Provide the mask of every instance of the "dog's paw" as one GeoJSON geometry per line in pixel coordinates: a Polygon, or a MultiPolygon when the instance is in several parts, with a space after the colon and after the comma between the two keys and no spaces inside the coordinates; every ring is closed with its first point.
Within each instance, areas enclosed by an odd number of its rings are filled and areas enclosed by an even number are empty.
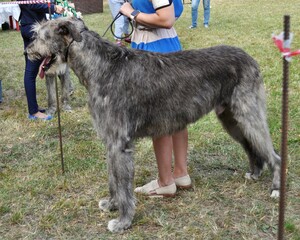
{"type": "Polygon", "coordinates": [[[259,176],[256,175],[248,172],[249,173],[246,173],[244,177],[249,180],[258,180],[259,176]]]}
{"type": "Polygon", "coordinates": [[[104,211],[105,212],[111,211],[118,210],[118,205],[113,199],[107,200],[109,199],[101,199],[99,202],[98,207],[99,205],[100,210],[104,211]]]}
{"type": "Polygon", "coordinates": [[[278,190],[272,190],[270,197],[273,198],[278,198],[280,195],[280,191],[278,190]]]}
{"type": "Polygon", "coordinates": [[[67,104],[68,105],[63,105],[63,110],[66,112],[72,112],[72,110],[71,106],[67,104]]]}
{"type": "Polygon", "coordinates": [[[100,210],[104,211],[105,212],[109,212],[110,210],[109,205],[110,207],[109,200],[105,199],[101,199],[103,200],[100,200],[98,205],[100,210]]]}
{"type": "Polygon", "coordinates": [[[112,219],[114,220],[110,220],[108,224],[108,230],[114,233],[121,233],[125,230],[122,228],[120,229],[118,225],[119,225],[119,220],[117,219],[112,219]]]}
{"type": "Polygon", "coordinates": [[[108,224],[108,230],[114,233],[123,233],[123,231],[127,229],[131,226],[131,222],[127,221],[121,221],[118,219],[112,219],[114,220],[110,220],[108,224]]]}
{"type": "Polygon", "coordinates": [[[54,116],[56,112],[56,108],[53,108],[51,107],[46,110],[46,114],[49,115],[54,116]]]}
{"type": "Polygon", "coordinates": [[[252,174],[248,172],[244,174],[246,175],[244,177],[249,180],[252,180],[251,175],[252,174]]]}

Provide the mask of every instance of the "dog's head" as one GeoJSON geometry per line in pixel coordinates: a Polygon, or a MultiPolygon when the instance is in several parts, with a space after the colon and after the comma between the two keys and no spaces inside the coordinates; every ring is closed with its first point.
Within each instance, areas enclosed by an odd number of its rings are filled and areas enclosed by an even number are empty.
{"type": "Polygon", "coordinates": [[[55,20],[35,24],[33,29],[34,33],[34,39],[28,46],[25,51],[25,52],[30,60],[43,60],[42,67],[42,71],[48,72],[54,74],[56,73],[56,70],[60,64],[67,62],[69,47],[74,41],[78,42],[82,41],[81,31],[85,29],[84,23],[82,21],[75,18],[60,18],[55,20]]]}

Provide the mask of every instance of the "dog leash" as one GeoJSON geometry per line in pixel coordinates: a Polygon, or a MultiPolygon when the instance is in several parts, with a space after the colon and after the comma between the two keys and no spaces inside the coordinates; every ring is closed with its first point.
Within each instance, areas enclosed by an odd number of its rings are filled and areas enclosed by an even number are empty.
{"type": "MultiPolygon", "coordinates": [[[[131,27],[131,31],[128,35],[123,37],[119,36],[116,36],[113,29],[113,25],[117,19],[121,17],[123,14],[120,12],[118,12],[118,13],[114,18],[110,25],[108,26],[106,30],[102,36],[103,37],[104,37],[109,29],[110,29],[113,36],[117,38],[122,40],[126,38],[127,38],[132,35],[134,29],[133,26],[131,19],[129,19],[129,23],[131,27]]],[[[131,1],[129,0],[124,0],[124,2],[128,2],[131,3],[131,1]]]]}
{"type": "Polygon", "coordinates": [[[101,36],[104,37],[109,29],[110,29],[113,36],[117,38],[122,40],[129,37],[133,32],[133,25],[131,21],[129,21],[129,23],[131,27],[131,31],[128,35],[123,37],[121,36],[116,36],[113,29],[113,25],[117,19],[121,17],[123,14],[119,12],[115,17],[108,27],[107,28],[103,35],[101,36]]]}
{"type": "MultiPolygon", "coordinates": [[[[62,171],[63,176],[65,172],[64,161],[63,149],[62,138],[61,123],[60,108],[58,92],[58,88],[57,77],[55,77],[55,83],[56,97],[57,107],[58,125],[59,138],[60,148],[61,163],[62,171]]],[[[51,2],[52,1],[48,0],[48,4],[49,18],[50,22],[52,20],[51,7],[51,2]]]]}

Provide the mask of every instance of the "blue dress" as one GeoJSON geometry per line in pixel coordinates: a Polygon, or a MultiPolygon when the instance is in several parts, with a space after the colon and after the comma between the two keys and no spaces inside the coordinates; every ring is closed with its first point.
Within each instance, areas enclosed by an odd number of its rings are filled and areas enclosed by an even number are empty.
{"type": "MultiPolygon", "coordinates": [[[[180,51],[181,49],[181,45],[179,39],[175,30],[173,27],[171,29],[159,28],[151,28],[137,24],[135,27],[132,37],[132,42],[131,44],[132,48],[148,51],[164,53],[180,51]]],[[[179,17],[183,10],[183,6],[181,0],[151,0],[153,1],[145,0],[133,0],[132,4],[133,8],[141,12],[150,14],[155,12],[155,10],[174,4],[175,13],[175,17],[179,17]]]]}

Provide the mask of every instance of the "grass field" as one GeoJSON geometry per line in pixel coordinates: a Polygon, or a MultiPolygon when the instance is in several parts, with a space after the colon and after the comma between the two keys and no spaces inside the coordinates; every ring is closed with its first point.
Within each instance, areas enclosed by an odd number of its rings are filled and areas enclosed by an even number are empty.
{"type": "MultiPolygon", "coordinates": [[[[62,131],[66,173],[62,175],[61,168],[57,124],[56,119],[49,122],[34,122],[27,120],[27,108],[23,80],[24,65],[22,39],[19,31],[0,31],[0,77],[2,81],[4,102],[0,104],[0,239],[163,239],[250,239],[276,239],[278,223],[278,200],[269,199],[269,188],[271,184],[271,174],[267,170],[256,183],[243,178],[248,168],[247,158],[241,147],[230,138],[221,127],[214,114],[209,114],[196,123],[189,126],[189,171],[195,187],[194,191],[181,191],[175,199],[161,200],[138,197],[136,212],[132,227],[122,235],[111,234],[106,228],[109,220],[117,216],[117,212],[105,213],[98,210],[98,200],[108,195],[106,156],[104,145],[97,139],[88,110],[86,91],[79,83],[76,77],[72,76],[76,87],[71,103],[74,110],[72,113],[62,113],[62,131]]],[[[191,20],[190,4],[185,4],[184,14],[175,24],[184,49],[201,48],[221,44],[235,45],[244,49],[258,61],[263,75],[268,99],[268,121],[275,148],[280,151],[281,138],[282,59],[281,55],[271,40],[271,33],[279,34],[283,28],[283,14],[291,15],[291,30],[294,34],[293,49],[300,48],[300,0],[281,1],[275,0],[212,0],[211,5],[211,23],[209,29],[200,28],[188,30],[191,20]]],[[[300,235],[300,106],[300,74],[299,69],[300,57],[295,56],[290,65],[289,98],[288,168],[285,233],[286,239],[300,240],[300,235]]],[[[157,173],[155,159],[150,139],[141,139],[136,142],[135,162],[136,170],[135,185],[141,185],[157,177],[157,173]]],[[[99,14],[84,15],[84,20],[89,28],[102,35],[112,19],[106,2],[103,13],[99,14]]],[[[37,79],[38,102],[42,106],[46,106],[46,92],[44,80],[37,79]]],[[[204,10],[199,7],[200,25],[204,10]]],[[[109,32],[105,37],[112,39],[109,32]]]]}

